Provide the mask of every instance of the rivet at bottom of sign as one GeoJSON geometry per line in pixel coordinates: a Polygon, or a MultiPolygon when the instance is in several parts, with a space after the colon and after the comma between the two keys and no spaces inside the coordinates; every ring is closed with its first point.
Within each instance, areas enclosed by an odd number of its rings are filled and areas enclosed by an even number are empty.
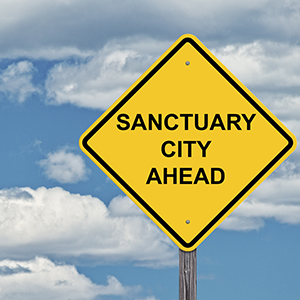
{"type": "Polygon", "coordinates": [[[185,61],[187,62],[185,63],[187,66],[191,64],[190,63],[189,61],[185,61]]]}
{"type": "Polygon", "coordinates": [[[190,224],[190,220],[186,220],[186,224],[190,224]]]}

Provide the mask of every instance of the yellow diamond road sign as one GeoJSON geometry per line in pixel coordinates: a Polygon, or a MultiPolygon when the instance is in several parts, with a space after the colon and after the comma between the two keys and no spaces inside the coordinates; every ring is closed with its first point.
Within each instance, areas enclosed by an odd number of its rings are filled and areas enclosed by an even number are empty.
{"type": "Polygon", "coordinates": [[[87,130],[80,139],[81,148],[183,251],[192,251],[288,156],[296,148],[296,139],[290,131],[228,70],[209,51],[197,38],[191,35],[185,35],[180,38],[87,130]]]}

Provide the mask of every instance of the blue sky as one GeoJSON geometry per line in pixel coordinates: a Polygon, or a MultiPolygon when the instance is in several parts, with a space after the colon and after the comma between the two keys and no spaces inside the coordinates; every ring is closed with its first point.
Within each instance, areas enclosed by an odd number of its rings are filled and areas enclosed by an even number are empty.
{"type": "MultiPolygon", "coordinates": [[[[0,169],[0,299],[45,300],[60,299],[81,300],[104,299],[165,300],[178,299],[178,249],[124,194],[79,148],[78,141],[81,134],[182,34],[191,33],[196,36],[300,139],[300,5],[298,1],[286,0],[221,1],[171,0],[136,1],[56,0],[52,1],[22,0],[0,0],[0,122],[1,126],[0,169]]],[[[254,193],[198,247],[198,299],[282,299],[297,300],[300,293],[299,225],[300,220],[300,155],[298,148],[254,193]]]]}

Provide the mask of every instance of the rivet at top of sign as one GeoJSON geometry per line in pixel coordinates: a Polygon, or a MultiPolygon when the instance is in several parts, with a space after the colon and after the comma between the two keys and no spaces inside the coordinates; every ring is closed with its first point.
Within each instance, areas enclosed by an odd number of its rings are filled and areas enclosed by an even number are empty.
{"type": "Polygon", "coordinates": [[[190,62],[188,61],[187,60],[185,64],[188,66],[190,65],[190,62]]]}
{"type": "Polygon", "coordinates": [[[190,224],[190,220],[186,220],[186,224],[190,224]]]}

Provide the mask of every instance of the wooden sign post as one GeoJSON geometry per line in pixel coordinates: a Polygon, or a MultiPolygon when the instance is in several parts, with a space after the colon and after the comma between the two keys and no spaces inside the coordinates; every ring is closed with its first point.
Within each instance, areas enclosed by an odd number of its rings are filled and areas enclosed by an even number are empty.
{"type": "Polygon", "coordinates": [[[197,249],[190,252],[183,251],[179,248],[179,300],[196,300],[197,298],[197,249]]]}

